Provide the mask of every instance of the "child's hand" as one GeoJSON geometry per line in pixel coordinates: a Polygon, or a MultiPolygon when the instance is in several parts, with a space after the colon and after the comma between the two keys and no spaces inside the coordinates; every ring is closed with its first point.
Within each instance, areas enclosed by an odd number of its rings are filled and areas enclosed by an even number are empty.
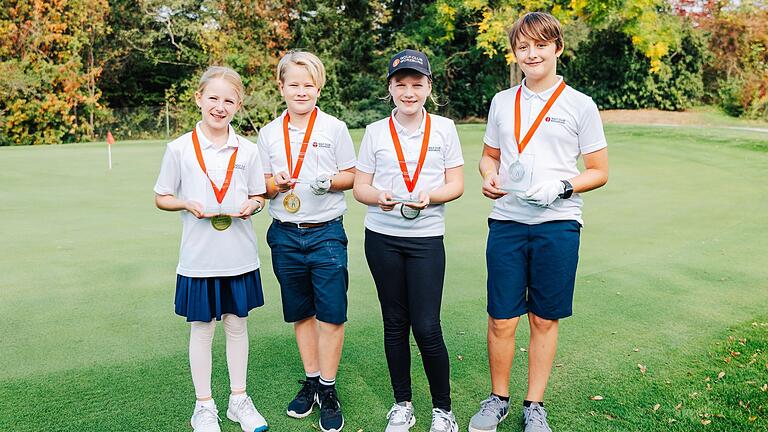
{"type": "Polygon", "coordinates": [[[381,210],[387,212],[392,210],[397,203],[396,201],[392,201],[392,194],[387,191],[382,191],[379,195],[378,200],[378,204],[381,210]]]}
{"type": "Polygon", "coordinates": [[[241,219],[245,220],[249,219],[253,215],[259,213],[263,208],[264,204],[262,201],[255,199],[249,199],[244,202],[242,206],[239,214],[231,216],[242,218],[241,219]]]}
{"type": "Polygon", "coordinates": [[[185,209],[194,215],[196,218],[201,219],[206,217],[203,211],[203,206],[199,203],[188,199],[185,203],[185,209]]]}
{"type": "Polygon", "coordinates": [[[423,210],[429,205],[430,201],[429,192],[419,192],[419,203],[404,203],[403,205],[419,210],[423,210]]]}
{"type": "Polygon", "coordinates": [[[502,197],[508,194],[499,188],[501,182],[499,174],[493,172],[489,172],[484,178],[482,185],[482,193],[487,197],[495,200],[502,197]]]}
{"type": "Polygon", "coordinates": [[[279,192],[283,193],[290,190],[291,183],[291,179],[289,174],[283,171],[276,174],[273,178],[275,185],[279,192]]]}

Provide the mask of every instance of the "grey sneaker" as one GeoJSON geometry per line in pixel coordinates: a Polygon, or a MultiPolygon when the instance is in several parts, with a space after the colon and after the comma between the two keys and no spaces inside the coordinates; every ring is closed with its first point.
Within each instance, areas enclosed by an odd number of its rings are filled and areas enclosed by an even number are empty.
{"type": "Polygon", "coordinates": [[[525,425],[524,432],[552,432],[547,421],[547,414],[545,408],[534,401],[529,407],[523,407],[523,413],[525,425]]]}
{"type": "Polygon", "coordinates": [[[415,424],[416,420],[414,413],[414,409],[412,404],[405,402],[395,403],[387,414],[388,424],[384,432],[406,432],[415,424]]]}
{"type": "Polygon", "coordinates": [[[432,423],[430,428],[430,432],[458,432],[458,426],[456,422],[454,414],[452,412],[448,412],[438,408],[433,408],[432,413],[432,423]]]}
{"type": "Polygon", "coordinates": [[[495,395],[492,395],[481,403],[480,410],[472,417],[468,428],[469,432],[495,432],[498,424],[506,418],[509,412],[509,403],[500,399],[495,395]]]}

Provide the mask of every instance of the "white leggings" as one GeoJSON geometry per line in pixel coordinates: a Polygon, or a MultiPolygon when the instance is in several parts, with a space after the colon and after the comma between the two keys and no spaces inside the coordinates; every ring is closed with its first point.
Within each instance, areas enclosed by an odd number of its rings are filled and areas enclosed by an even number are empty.
{"type": "MultiPolygon", "coordinates": [[[[212,363],[212,343],[215,331],[216,320],[208,322],[191,322],[191,328],[189,349],[190,369],[197,399],[206,399],[212,397],[211,385],[212,363]]],[[[247,329],[247,319],[239,317],[233,314],[224,314],[222,318],[226,337],[226,351],[231,391],[236,392],[246,391],[246,377],[249,347],[247,329]]]]}

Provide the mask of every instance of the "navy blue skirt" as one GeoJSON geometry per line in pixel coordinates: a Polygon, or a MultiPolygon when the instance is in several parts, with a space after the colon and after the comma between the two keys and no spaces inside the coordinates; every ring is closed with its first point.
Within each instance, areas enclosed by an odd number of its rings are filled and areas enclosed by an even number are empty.
{"type": "Polygon", "coordinates": [[[263,305],[264,301],[259,269],[237,276],[197,278],[177,275],[175,302],[175,314],[186,317],[187,322],[197,321],[208,322],[214,319],[220,320],[223,314],[233,314],[239,317],[247,317],[250,310],[263,305]]]}

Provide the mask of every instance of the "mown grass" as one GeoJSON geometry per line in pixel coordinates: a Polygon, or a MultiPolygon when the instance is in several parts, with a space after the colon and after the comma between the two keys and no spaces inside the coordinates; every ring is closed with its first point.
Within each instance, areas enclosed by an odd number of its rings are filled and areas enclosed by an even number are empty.
{"type": "MultiPolygon", "coordinates": [[[[766,430],[765,375],[766,329],[763,325],[768,298],[768,268],[765,264],[768,218],[768,189],[764,187],[768,154],[749,148],[766,146],[764,134],[719,128],[608,126],[612,177],[605,189],[585,195],[585,219],[573,317],[563,321],[559,349],[547,399],[555,431],[766,430]],[[742,353],[726,364],[722,359],[731,351],[742,353]]],[[[0,272],[0,430],[126,431],[186,431],[194,397],[187,362],[187,323],[172,314],[174,273],[180,232],[179,216],[154,209],[152,189],[164,147],[160,141],[120,142],[113,149],[115,168],[107,171],[105,148],[99,144],[0,149],[3,257],[0,272]]],[[[484,248],[489,201],[479,195],[479,177],[474,173],[481,147],[483,126],[463,125],[460,129],[466,162],[466,195],[448,207],[448,265],[442,321],[451,358],[454,407],[462,430],[488,390],[485,338],[484,248]]],[[[348,199],[351,209],[344,219],[350,242],[350,319],[338,383],[350,430],[381,431],[392,399],[384,357],[378,303],[362,250],[362,222],[365,209],[348,199]]],[[[282,321],[278,292],[264,239],[268,218],[260,216],[253,222],[259,242],[267,304],[248,318],[251,344],[249,390],[275,431],[313,431],[317,416],[297,422],[284,416],[285,403],[294,395],[302,371],[289,325],[282,321]]],[[[414,396],[419,422],[414,430],[428,430],[429,395],[415,346],[413,356],[414,396]]],[[[228,387],[221,330],[215,341],[214,396],[224,405],[228,387]]],[[[512,374],[513,399],[524,397],[526,353],[519,350],[512,374]]],[[[500,432],[521,430],[514,414],[499,428],[500,432]]],[[[527,331],[522,324],[517,346],[527,346],[527,331]]],[[[225,420],[221,429],[232,432],[239,428],[225,420]]],[[[352,133],[358,143],[362,130],[352,133]]]]}

